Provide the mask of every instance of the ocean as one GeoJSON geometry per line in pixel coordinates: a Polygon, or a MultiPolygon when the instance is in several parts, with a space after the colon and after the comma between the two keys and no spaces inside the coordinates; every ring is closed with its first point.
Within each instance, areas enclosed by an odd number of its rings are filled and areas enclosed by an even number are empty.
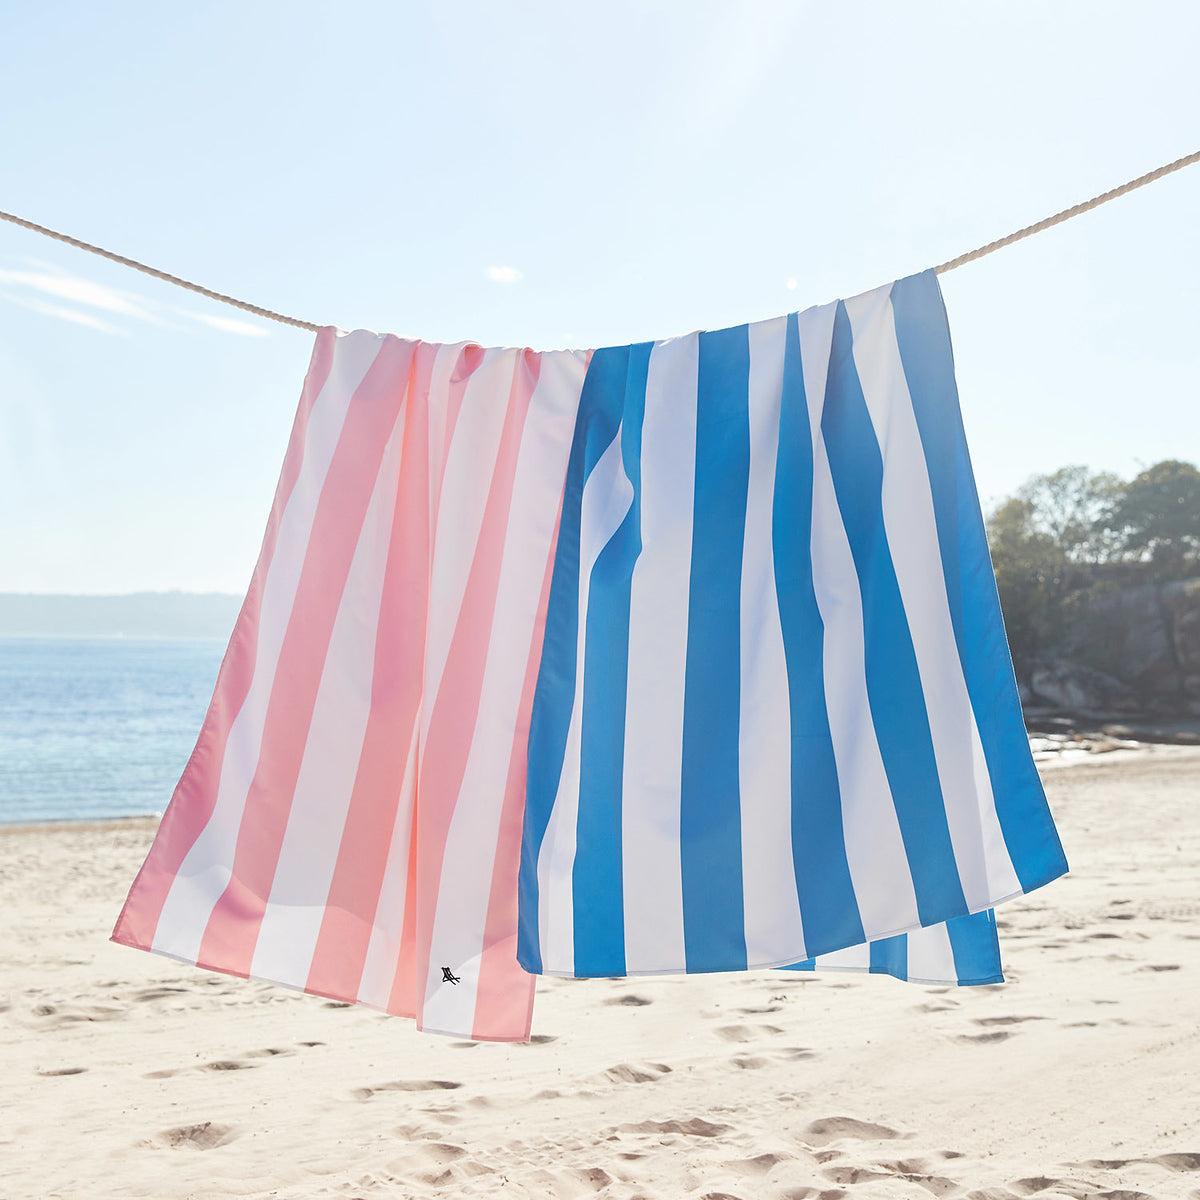
{"type": "Polygon", "coordinates": [[[217,675],[225,645],[223,641],[179,639],[0,637],[0,824],[97,819],[162,813],[195,743],[217,675]]]}

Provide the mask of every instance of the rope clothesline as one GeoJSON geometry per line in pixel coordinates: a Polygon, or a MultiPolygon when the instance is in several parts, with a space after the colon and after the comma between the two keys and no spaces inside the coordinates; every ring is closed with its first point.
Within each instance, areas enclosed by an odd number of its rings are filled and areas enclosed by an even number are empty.
{"type": "Polygon", "coordinates": [[[1200,149],[1173,161],[1110,190],[984,245],[972,251],[962,254],[935,267],[935,274],[940,275],[1063,222],[1166,176],[1200,160],[1200,149]]]}
{"type": "Polygon", "coordinates": [[[164,281],[234,307],[277,322],[315,332],[321,327],[317,324],[288,316],[235,298],[147,265],[135,260],[0,210],[0,218],[16,225],[110,260],[164,281]]]}
{"type": "MultiPolygon", "coordinates": [[[[942,263],[933,268],[936,275],[941,275],[1093,209],[1199,161],[1199,149],[1121,185],[942,263]]],[[[320,328],[318,324],[288,316],[232,297],[81,240],[0,210],[0,219],[107,259],[214,300],[283,324],[315,332],[320,328]]]]}

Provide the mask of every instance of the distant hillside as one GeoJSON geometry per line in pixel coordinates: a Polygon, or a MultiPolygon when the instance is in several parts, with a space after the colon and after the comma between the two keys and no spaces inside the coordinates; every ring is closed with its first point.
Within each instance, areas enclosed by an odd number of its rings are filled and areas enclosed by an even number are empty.
{"type": "Polygon", "coordinates": [[[241,597],[216,593],[203,594],[168,592],[104,596],[0,593],[0,636],[107,636],[228,639],[240,607],[241,597]]]}

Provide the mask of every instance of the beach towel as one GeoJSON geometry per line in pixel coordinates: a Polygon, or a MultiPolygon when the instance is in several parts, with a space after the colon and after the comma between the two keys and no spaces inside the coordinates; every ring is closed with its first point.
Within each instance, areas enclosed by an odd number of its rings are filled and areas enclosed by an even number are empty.
{"type": "Polygon", "coordinates": [[[530,971],[576,976],[735,970],[786,965],[987,910],[1064,872],[1065,862],[1026,741],[959,412],[947,322],[935,276],[930,271],[862,295],[775,320],[594,353],[584,385],[568,474],[531,734],[520,899],[520,962],[530,971]]]}
{"type": "Polygon", "coordinates": [[[1027,749],[958,411],[945,315],[931,272],[858,298],[773,321],[630,347],[543,353],[320,330],[262,549],[195,748],[113,932],[114,940],[207,967],[414,1017],[422,1030],[489,1040],[528,1038],[537,972],[581,976],[824,965],[940,982],[992,982],[1001,976],[991,905],[1060,875],[1066,865],[1027,749]]]}

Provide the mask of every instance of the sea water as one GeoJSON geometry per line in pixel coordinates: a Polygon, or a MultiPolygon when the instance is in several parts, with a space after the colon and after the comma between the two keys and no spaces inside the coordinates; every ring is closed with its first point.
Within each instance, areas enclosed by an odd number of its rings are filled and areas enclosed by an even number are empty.
{"type": "Polygon", "coordinates": [[[0,824],[63,820],[91,820],[162,812],[195,744],[222,658],[225,643],[214,640],[0,637],[0,824]]]}

